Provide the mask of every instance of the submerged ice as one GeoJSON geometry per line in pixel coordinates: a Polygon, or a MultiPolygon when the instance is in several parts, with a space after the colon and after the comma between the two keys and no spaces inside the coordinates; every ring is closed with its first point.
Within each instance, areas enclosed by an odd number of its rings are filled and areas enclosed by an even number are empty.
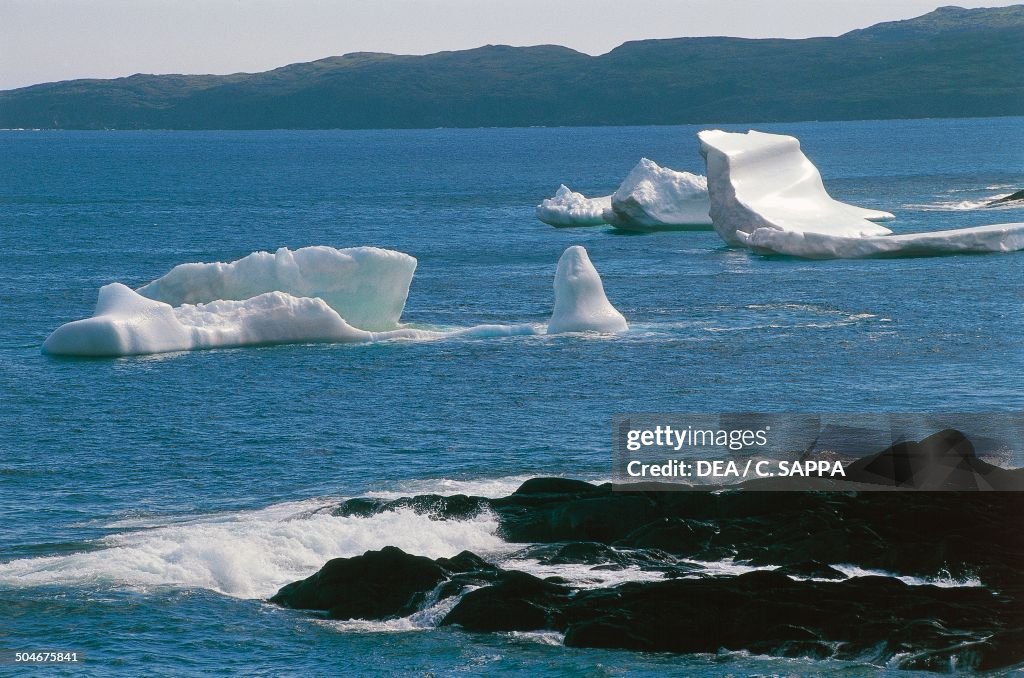
{"type": "Polygon", "coordinates": [[[964,253],[1006,252],[1024,249],[1024,224],[1010,223],[921,233],[897,234],[873,221],[894,218],[889,212],[863,208],[836,201],[826,192],[820,173],[800,149],[799,141],[795,137],[750,131],[745,134],[708,130],[699,133],[700,150],[707,164],[710,211],[716,232],[730,245],[745,246],[763,254],[780,254],[813,259],[930,256],[964,253]]]}
{"type": "Polygon", "coordinates": [[[263,344],[368,342],[398,339],[433,340],[449,337],[494,337],[582,331],[615,332],[626,330],[626,322],[608,301],[599,276],[582,246],[570,247],[560,260],[555,279],[555,309],[549,326],[519,325],[485,325],[453,329],[422,329],[399,324],[417,260],[404,253],[367,247],[342,250],[326,247],[311,247],[293,251],[283,248],[273,254],[259,251],[235,262],[184,264],[136,291],[118,282],[101,287],[93,316],[59,326],[42,344],[45,354],[108,357],[263,344]]]}
{"type": "Polygon", "coordinates": [[[709,230],[711,226],[707,181],[705,177],[662,167],[647,158],[642,158],[610,198],[611,205],[604,211],[604,220],[620,229],[648,231],[653,230],[709,230]]]}
{"type": "Polygon", "coordinates": [[[611,207],[611,196],[605,196],[594,198],[588,198],[582,194],[574,191],[562,184],[552,198],[545,199],[536,208],[536,216],[540,221],[556,227],[597,225],[605,223],[603,212],[611,207]]]}
{"type": "Polygon", "coordinates": [[[740,234],[741,242],[757,252],[815,259],[843,259],[931,256],[949,254],[1010,252],[1024,249],[1024,223],[1007,223],[931,232],[880,236],[848,237],[809,232],[805,233],[760,228],[749,234],[740,234]]]}

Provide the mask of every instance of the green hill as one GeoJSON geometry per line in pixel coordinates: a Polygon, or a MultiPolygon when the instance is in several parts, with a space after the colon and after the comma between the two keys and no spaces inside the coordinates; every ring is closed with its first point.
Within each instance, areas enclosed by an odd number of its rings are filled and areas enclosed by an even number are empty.
{"type": "Polygon", "coordinates": [[[73,80],[0,92],[0,128],[136,129],[405,128],[503,126],[606,125],[1024,115],[1024,86],[1019,75],[1024,62],[1024,5],[971,10],[947,6],[915,19],[880,24],[835,37],[796,40],[707,37],[628,42],[596,58],[559,46],[514,47],[496,46],[418,56],[358,53],[287,66],[259,74],[207,75],[141,75],[109,80],[73,80]]]}

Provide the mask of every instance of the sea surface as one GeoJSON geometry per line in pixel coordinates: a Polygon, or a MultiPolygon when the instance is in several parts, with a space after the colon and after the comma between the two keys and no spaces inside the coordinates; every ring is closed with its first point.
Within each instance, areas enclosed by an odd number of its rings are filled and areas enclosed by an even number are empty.
{"type": "MultiPolygon", "coordinates": [[[[862,261],[811,261],[764,257],[726,247],[714,232],[622,235],[607,227],[554,229],[534,219],[533,207],[562,183],[590,195],[608,195],[642,156],[674,169],[703,173],[695,125],[670,127],[289,132],[0,132],[0,650],[77,650],[86,659],[66,674],[390,675],[394,673],[568,675],[665,674],[695,675],[900,673],[877,663],[768,658],[741,653],[683,656],[565,648],[556,634],[471,634],[434,627],[443,609],[388,623],[329,622],[261,602],[284,584],[315,572],[327,559],[390,545],[435,558],[468,549],[502,563],[516,549],[497,536],[495,520],[437,521],[407,512],[348,519],[314,512],[347,497],[460,492],[500,497],[537,474],[601,480],[610,474],[612,413],[697,411],[1006,412],[1024,410],[1024,254],[862,261]],[[583,244],[603,278],[608,297],[632,324],[620,337],[532,336],[348,345],[267,346],[117,359],[61,359],[40,354],[41,342],[60,324],[91,315],[98,287],[116,280],[137,288],[183,262],[235,260],[253,251],[319,245],[373,245],[405,251],[420,261],[404,314],[407,322],[456,328],[487,323],[544,323],[551,310],[554,265],[566,246],[583,244]]],[[[1024,188],[1024,118],[761,124],[755,129],[797,135],[836,199],[895,212],[897,233],[1024,220],[1024,208],[974,209],[986,200],[1024,188]]]]}

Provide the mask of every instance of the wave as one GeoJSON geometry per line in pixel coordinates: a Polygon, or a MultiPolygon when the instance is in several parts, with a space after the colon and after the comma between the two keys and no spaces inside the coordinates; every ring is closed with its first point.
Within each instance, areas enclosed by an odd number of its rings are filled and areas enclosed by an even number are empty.
{"type": "Polygon", "coordinates": [[[161,586],[206,589],[236,598],[267,598],[288,582],[308,576],[331,558],[355,556],[391,543],[407,551],[433,557],[447,557],[468,549],[485,554],[511,550],[497,535],[497,518],[487,513],[470,520],[440,521],[410,510],[386,512],[367,517],[335,516],[317,510],[325,508],[323,499],[274,505],[261,510],[202,517],[149,529],[121,533],[98,540],[99,549],[71,554],[21,559],[0,563],[0,586],[14,588],[53,585],[126,587],[140,589],[161,586]]]}
{"type": "MultiPolygon", "coordinates": [[[[991,205],[992,202],[1009,196],[1012,193],[1000,193],[981,198],[962,200],[941,200],[929,203],[913,203],[901,205],[903,208],[924,211],[969,211],[981,209],[990,209],[995,210],[1021,208],[1020,203],[1010,203],[999,205],[991,205]]],[[[988,191],[994,187],[987,187],[988,191]]]]}
{"type": "Polygon", "coordinates": [[[837,564],[832,566],[850,578],[872,576],[878,576],[896,579],[910,586],[934,586],[942,588],[970,588],[985,587],[977,576],[965,576],[957,577],[947,572],[934,577],[924,577],[906,576],[882,570],[868,569],[848,564],[837,564]]]}
{"type": "MultiPolygon", "coordinates": [[[[486,510],[474,516],[447,519],[407,506],[366,515],[334,515],[340,498],[317,498],[281,503],[258,509],[201,516],[129,517],[107,523],[105,527],[122,531],[89,543],[86,550],[23,558],[0,563],[0,587],[20,588],[52,585],[125,587],[144,590],[153,587],[203,588],[235,598],[266,599],[287,583],[309,576],[331,558],[350,557],[391,545],[411,553],[433,558],[453,556],[467,549],[504,568],[524,571],[539,577],[558,577],[578,588],[599,588],[664,579],[665,570],[631,564],[612,568],[592,563],[544,562],[530,547],[537,544],[508,542],[501,537],[499,517],[486,510]]],[[[408,480],[389,488],[370,491],[361,496],[382,501],[419,494],[484,496],[494,498],[509,496],[531,477],[527,475],[471,479],[408,480]]],[[[946,587],[983,587],[977,576],[913,577],[841,563],[831,566],[847,579],[868,576],[891,577],[908,584],[946,587]]],[[[682,557],[677,562],[688,570],[683,577],[733,577],[756,571],[773,571],[778,565],[754,565],[731,558],[703,560],[682,557]]],[[[416,628],[423,616],[391,626],[416,628]]],[[[636,553],[629,549],[612,549],[622,554],[636,553]]],[[[793,580],[814,579],[790,575],[793,580]]]]}

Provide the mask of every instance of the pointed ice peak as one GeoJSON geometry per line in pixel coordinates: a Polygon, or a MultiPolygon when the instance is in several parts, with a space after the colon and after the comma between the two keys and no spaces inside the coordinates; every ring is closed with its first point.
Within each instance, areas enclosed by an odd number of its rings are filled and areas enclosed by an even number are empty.
{"type": "Polygon", "coordinates": [[[600,276],[591,261],[585,248],[577,245],[566,249],[558,263],[554,284],[555,299],[554,308],[548,327],[548,334],[590,331],[613,333],[626,331],[628,327],[626,320],[607,299],[600,276]]]}

